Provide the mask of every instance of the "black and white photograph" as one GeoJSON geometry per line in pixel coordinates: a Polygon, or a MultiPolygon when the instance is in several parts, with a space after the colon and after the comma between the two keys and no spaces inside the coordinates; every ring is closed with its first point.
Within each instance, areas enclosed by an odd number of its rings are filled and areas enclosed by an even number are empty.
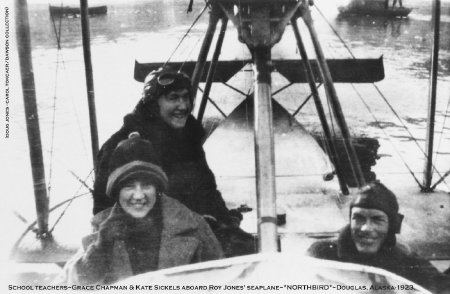
{"type": "Polygon", "coordinates": [[[364,293],[369,294],[450,293],[450,0],[13,0],[0,2],[2,18],[0,25],[1,94],[0,129],[1,177],[4,190],[1,204],[0,293],[269,293],[364,293]]]}

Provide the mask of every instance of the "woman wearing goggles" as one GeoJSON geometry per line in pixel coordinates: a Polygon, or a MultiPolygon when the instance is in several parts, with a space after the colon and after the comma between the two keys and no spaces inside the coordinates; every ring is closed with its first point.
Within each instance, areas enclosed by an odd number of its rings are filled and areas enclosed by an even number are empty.
{"type": "Polygon", "coordinates": [[[146,79],[142,98],[138,103],[133,112],[124,117],[124,126],[110,138],[103,146],[97,158],[96,179],[94,186],[94,214],[113,205],[105,194],[108,164],[111,153],[120,141],[133,131],[139,132],[143,138],[152,142],[161,158],[162,168],[168,175],[170,187],[168,195],[178,200],[194,211],[202,215],[209,215],[219,222],[227,224],[235,223],[235,219],[226,206],[221,194],[217,189],[214,175],[207,164],[202,144],[205,133],[201,124],[190,114],[192,109],[192,93],[191,82],[188,76],[180,72],[164,69],[160,69],[149,74],[146,79]]]}

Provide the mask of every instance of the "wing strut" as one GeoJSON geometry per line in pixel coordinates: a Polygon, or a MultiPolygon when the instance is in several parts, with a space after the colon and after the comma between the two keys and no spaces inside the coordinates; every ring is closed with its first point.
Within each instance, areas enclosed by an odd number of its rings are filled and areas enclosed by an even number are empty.
{"type": "Polygon", "coordinates": [[[202,122],[207,103],[213,80],[215,73],[216,68],[221,51],[226,30],[228,22],[228,18],[224,16],[220,18],[222,22],[219,36],[217,41],[215,50],[209,68],[206,80],[206,84],[203,93],[202,99],[200,104],[198,113],[197,118],[200,122],[202,122]]]}
{"type": "Polygon", "coordinates": [[[430,89],[428,109],[428,120],[426,136],[426,151],[425,149],[426,158],[424,168],[424,173],[422,190],[425,192],[432,192],[434,188],[431,188],[432,177],[433,159],[434,130],[435,124],[436,100],[436,90],[438,73],[439,51],[440,14],[440,0],[433,0],[434,7],[433,12],[434,12],[433,17],[434,37],[432,59],[432,66],[430,72],[430,89]]]}
{"type": "Polygon", "coordinates": [[[18,0],[16,3],[16,33],[22,85],[28,140],[30,152],[30,157],[36,206],[38,230],[38,234],[42,247],[45,247],[52,238],[48,231],[49,207],[49,201],[46,188],[45,171],[43,163],[43,158],[39,122],[36,100],[35,84],[32,61],[30,33],[27,0],[18,0]]]}
{"type": "Polygon", "coordinates": [[[261,239],[259,246],[260,251],[265,252],[277,252],[276,201],[275,166],[273,123],[271,96],[271,70],[268,65],[270,60],[270,48],[266,47],[253,49],[254,66],[253,67],[255,80],[254,83],[254,134],[256,177],[256,185],[258,213],[258,231],[261,239]]]}
{"type": "Polygon", "coordinates": [[[342,170],[339,163],[336,148],[326,117],[319,95],[317,88],[314,81],[315,81],[312,69],[307,54],[306,50],[301,37],[296,19],[295,18],[291,20],[291,23],[297,43],[301,57],[304,63],[308,81],[314,101],[323,130],[326,138],[326,142],[327,148],[330,154],[330,157],[335,167],[337,177],[338,177],[340,188],[344,195],[348,195],[349,192],[344,179],[342,170]]]}
{"type": "Polygon", "coordinates": [[[220,17],[220,10],[215,6],[217,5],[213,5],[210,13],[207,31],[201,47],[197,62],[196,62],[194,70],[192,76],[192,87],[194,90],[194,97],[193,101],[195,102],[196,88],[197,90],[201,77],[202,77],[207,57],[215,32],[218,21],[220,17]]]}
{"type": "Polygon", "coordinates": [[[80,10],[82,33],[83,52],[84,58],[86,81],[88,104],[90,122],[91,142],[93,165],[95,167],[97,153],[99,152],[98,132],[96,115],[95,98],[93,76],[93,71],[91,59],[90,40],[88,6],[87,0],[80,0],[80,10]]]}
{"type": "Polygon", "coordinates": [[[15,5],[16,17],[16,34],[24,103],[28,140],[30,152],[30,157],[37,216],[37,220],[30,225],[19,239],[13,246],[9,257],[17,262],[32,263],[41,263],[52,262],[59,263],[67,261],[76,251],[76,249],[63,247],[56,242],[48,228],[49,214],[49,200],[47,191],[44,167],[37,106],[36,101],[35,83],[33,71],[28,11],[27,0],[17,0],[15,5]],[[36,222],[38,227],[37,234],[38,243],[34,246],[21,246],[22,241],[26,234],[34,228],[36,222]]]}
{"type": "Polygon", "coordinates": [[[217,0],[213,2],[220,5],[227,17],[231,20],[238,31],[239,40],[247,45],[252,55],[253,60],[254,82],[254,136],[256,183],[259,245],[259,252],[274,252],[278,251],[277,236],[275,164],[274,140],[271,93],[271,74],[273,67],[271,56],[271,48],[280,41],[286,26],[297,10],[306,1],[282,0],[263,0],[259,1],[245,0],[217,0]]]}
{"type": "MultiPolygon", "coordinates": [[[[298,31],[296,19],[301,16],[308,27],[317,57],[317,63],[321,78],[325,86],[327,96],[332,105],[333,111],[344,140],[344,144],[349,153],[350,161],[359,188],[365,185],[365,180],[353,146],[350,140],[350,136],[334,86],[330,71],[321,49],[312,21],[309,8],[312,3],[308,0],[211,0],[212,8],[208,28],[193,75],[193,85],[195,90],[203,76],[203,72],[215,29],[219,19],[223,19],[222,23],[221,34],[218,39],[215,52],[209,67],[205,90],[197,118],[203,118],[210,87],[214,79],[214,75],[226,27],[226,18],[230,19],[238,31],[239,41],[246,44],[252,54],[254,78],[254,137],[258,223],[259,242],[258,246],[260,252],[273,252],[278,250],[277,237],[275,166],[274,139],[271,96],[271,73],[275,65],[271,59],[271,48],[280,41],[287,24],[292,21],[298,44],[300,50],[304,49],[298,31]]],[[[305,52],[301,55],[306,65],[307,74],[319,114],[328,141],[332,142],[331,135],[317,91],[314,84],[315,81],[311,67],[305,52]]],[[[335,164],[342,190],[344,194],[348,192],[347,188],[343,182],[335,151],[331,155],[335,164]]]]}
{"type": "Polygon", "coordinates": [[[310,9],[305,9],[302,17],[309,31],[316,55],[320,71],[325,87],[325,91],[329,101],[330,101],[335,118],[342,134],[344,146],[348,153],[350,163],[353,170],[357,185],[361,188],[366,184],[364,176],[361,169],[359,161],[352,143],[351,138],[337,94],[333,82],[330,72],[314,27],[310,9]]]}

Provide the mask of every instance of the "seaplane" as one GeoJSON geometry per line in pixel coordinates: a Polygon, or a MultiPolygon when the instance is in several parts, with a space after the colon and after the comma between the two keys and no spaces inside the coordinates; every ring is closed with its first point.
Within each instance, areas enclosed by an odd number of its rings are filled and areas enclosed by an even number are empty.
{"type": "MultiPolygon", "coordinates": [[[[217,179],[219,189],[230,208],[244,206],[242,228],[256,236],[258,250],[257,254],[185,266],[141,275],[119,282],[123,285],[148,284],[179,287],[195,285],[210,291],[219,290],[291,290],[332,291],[339,286],[343,291],[368,293],[366,288],[351,288],[355,283],[372,285],[382,280],[392,285],[414,285],[413,289],[389,289],[394,293],[429,293],[424,288],[384,270],[358,265],[319,260],[304,256],[306,250],[315,240],[334,238],[348,220],[348,204],[358,190],[371,180],[361,163],[361,155],[355,147],[334,83],[374,83],[384,78],[383,57],[370,59],[326,59],[311,14],[314,4],[312,0],[211,0],[206,2],[205,9],[209,10],[209,20],[197,61],[147,63],[135,61],[134,79],[142,83],[148,73],[166,64],[191,76],[193,87],[198,90],[196,117],[203,122],[207,106],[217,108],[225,117],[217,124],[210,124],[210,133],[204,144],[208,161],[217,179]],[[322,145],[295,119],[296,112],[291,113],[273,97],[297,82],[308,84],[310,94],[306,99],[299,97],[299,110],[308,100],[313,102],[322,127],[322,145]],[[246,45],[251,57],[246,60],[219,60],[225,34],[230,28],[229,21],[237,31],[238,41],[246,45]],[[219,83],[229,87],[243,96],[242,102],[226,116],[210,96],[213,83],[219,83]],[[272,59],[272,50],[290,28],[300,56],[295,59],[272,59]],[[250,89],[245,92],[226,83],[237,74],[250,76],[253,80],[250,89]],[[331,128],[318,89],[322,85],[338,132],[331,128]],[[282,77],[288,84],[273,91],[272,78],[275,74],[282,77]],[[307,36],[316,58],[311,58],[305,42],[307,36]],[[211,46],[217,31],[215,48],[211,53],[211,46]],[[302,289],[302,284],[317,287],[302,289]]],[[[77,246],[68,247],[63,240],[57,238],[57,230],[49,229],[49,215],[69,203],[76,203],[80,198],[72,198],[50,208],[46,190],[37,111],[34,91],[23,90],[24,95],[36,203],[37,219],[29,224],[12,248],[11,260],[18,263],[53,263],[61,266],[78,250],[77,246]]],[[[425,216],[430,213],[429,203],[435,201],[449,201],[448,192],[439,192],[431,182],[432,160],[428,157],[424,182],[420,188],[428,194],[416,195],[398,194],[403,209],[415,215],[406,219],[407,229],[401,237],[401,243],[430,260],[450,261],[450,229],[448,209],[439,211],[431,218],[425,216]],[[439,231],[438,236],[426,229],[432,222],[439,231]]],[[[24,90],[34,87],[26,0],[16,1],[18,48],[24,90]]],[[[93,158],[98,150],[98,141],[89,46],[88,9],[87,0],[81,0],[81,13],[87,81],[93,158]]],[[[30,283],[47,283],[50,279],[34,275],[35,279],[30,283]]],[[[441,175],[440,181],[444,181],[448,173],[441,175]]],[[[65,226],[58,216],[56,221],[65,226]]],[[[71,224],[66,224],[65,230],[70,229],[71,224]]]]}
{"type": "Polygon", "coordinates": [[[380,0],[364,1],[354,0],[346,5],[338,7],[339,15],[343,17],[353,15],[381,17],[394,18],[406,18],[412,10],[412,8],[403,7],[403,6],[396,7],[390,6],[389,1],[380,0]]]}

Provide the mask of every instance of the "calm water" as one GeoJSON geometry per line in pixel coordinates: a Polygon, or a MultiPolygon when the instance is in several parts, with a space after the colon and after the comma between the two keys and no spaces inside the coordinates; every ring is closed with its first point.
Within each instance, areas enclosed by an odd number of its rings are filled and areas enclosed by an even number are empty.
{"type": "MultiPolygon", "coordinates": [[[[327,1],[316,1],[321,12],[357,58],[384,56],[386,78],[375,85],[396,111],[410,131],[406,132],[373,85],[336,85],[347,120],[354,134],[380,138],[382,156],[375,170],[380,178],[393,173],[407,174],[403,160],[421,177],[423,155],[409,134],[415,136],[420,147],[424,146],[428,93],[428,84],[432,38],[430,1],[414,0],[403,3],[414,8],[408,19],[391,19],[362,17],[338,18],[336,7],[327,1]],[[379,129],[375,119],[384,127],[379,129]],[[370,112],[362,102],[368,105],[370,112]]],[[[46,169],[52,205],[86,190],[72,174],[85,181],[91,187],[93,178],[89,176],[92,166],[81,39],[80,19],[76,18],[55,19],[56,31],[60,26],[62,50],[57,51],[55,33],[46,4],[38,4],[31,1],[29,8],[33,53],[33,62],[46,169]]],[[[187,0],[162,1],[135,1],[108,3],[108,15],[90,18],[92,54],[100,144],[121,126],[123,115],[132,110],[140,95],[142,85],[133,80],[134,61],[166,61],[202,7],[203,1],[195,1],[194,13],[186,14],[187,0]]],[[[6,161],[13,169],[1,173],[11,184],[4,198],[11,199],[9,207],[29,219],[33,219],[34,209],[29,203],[32,199],[32,188],[19,76],[17,72],[17,56],[13,56],[12,94],[10,139],[4,145],[8,153],[6,161]]],[[[436,137],[437,167],[442,173],[450,169],[450,127],[448,107],[450,95],[450,1],[442,3],[441,32],[436,137]]],[[[317,27],[326,56],[332,58],[350,58],[349,53],[318,12],[314,11],[317,27]]],[[[207,22],[206,12],[174,55],[172,60],[191,60],[196,58],[207,22]]],[[[296,85],[275,98],[292,113],[309,93],[307,85],[296,85]]],[[[249,57],[247,49],[237,41],[235,29],[230,25],[222,52],[222,59],[249,57]]],[[[214,86],[212,95],[227,114],[243,99],[224,86],[214,86]]],[[[299,58],[289,26],[283,40],[273,51],[273,58],[299,58]]],[[[310,130],[316,130],[320,127],[313,105],[308,105],[295,117],[310,130]]],[[[229,82],[246,93],[251,85],[251,75],[240,73],[229,82]]],[[[273,74],[274,90],[287,83],[279,75],[273,74]]],[[[217,113],[210,106],[207,116],[216,117],[217,113]]],[[[79,218],[89,220],[90,211],[86,211],[86,217],[79,218]]]]}

